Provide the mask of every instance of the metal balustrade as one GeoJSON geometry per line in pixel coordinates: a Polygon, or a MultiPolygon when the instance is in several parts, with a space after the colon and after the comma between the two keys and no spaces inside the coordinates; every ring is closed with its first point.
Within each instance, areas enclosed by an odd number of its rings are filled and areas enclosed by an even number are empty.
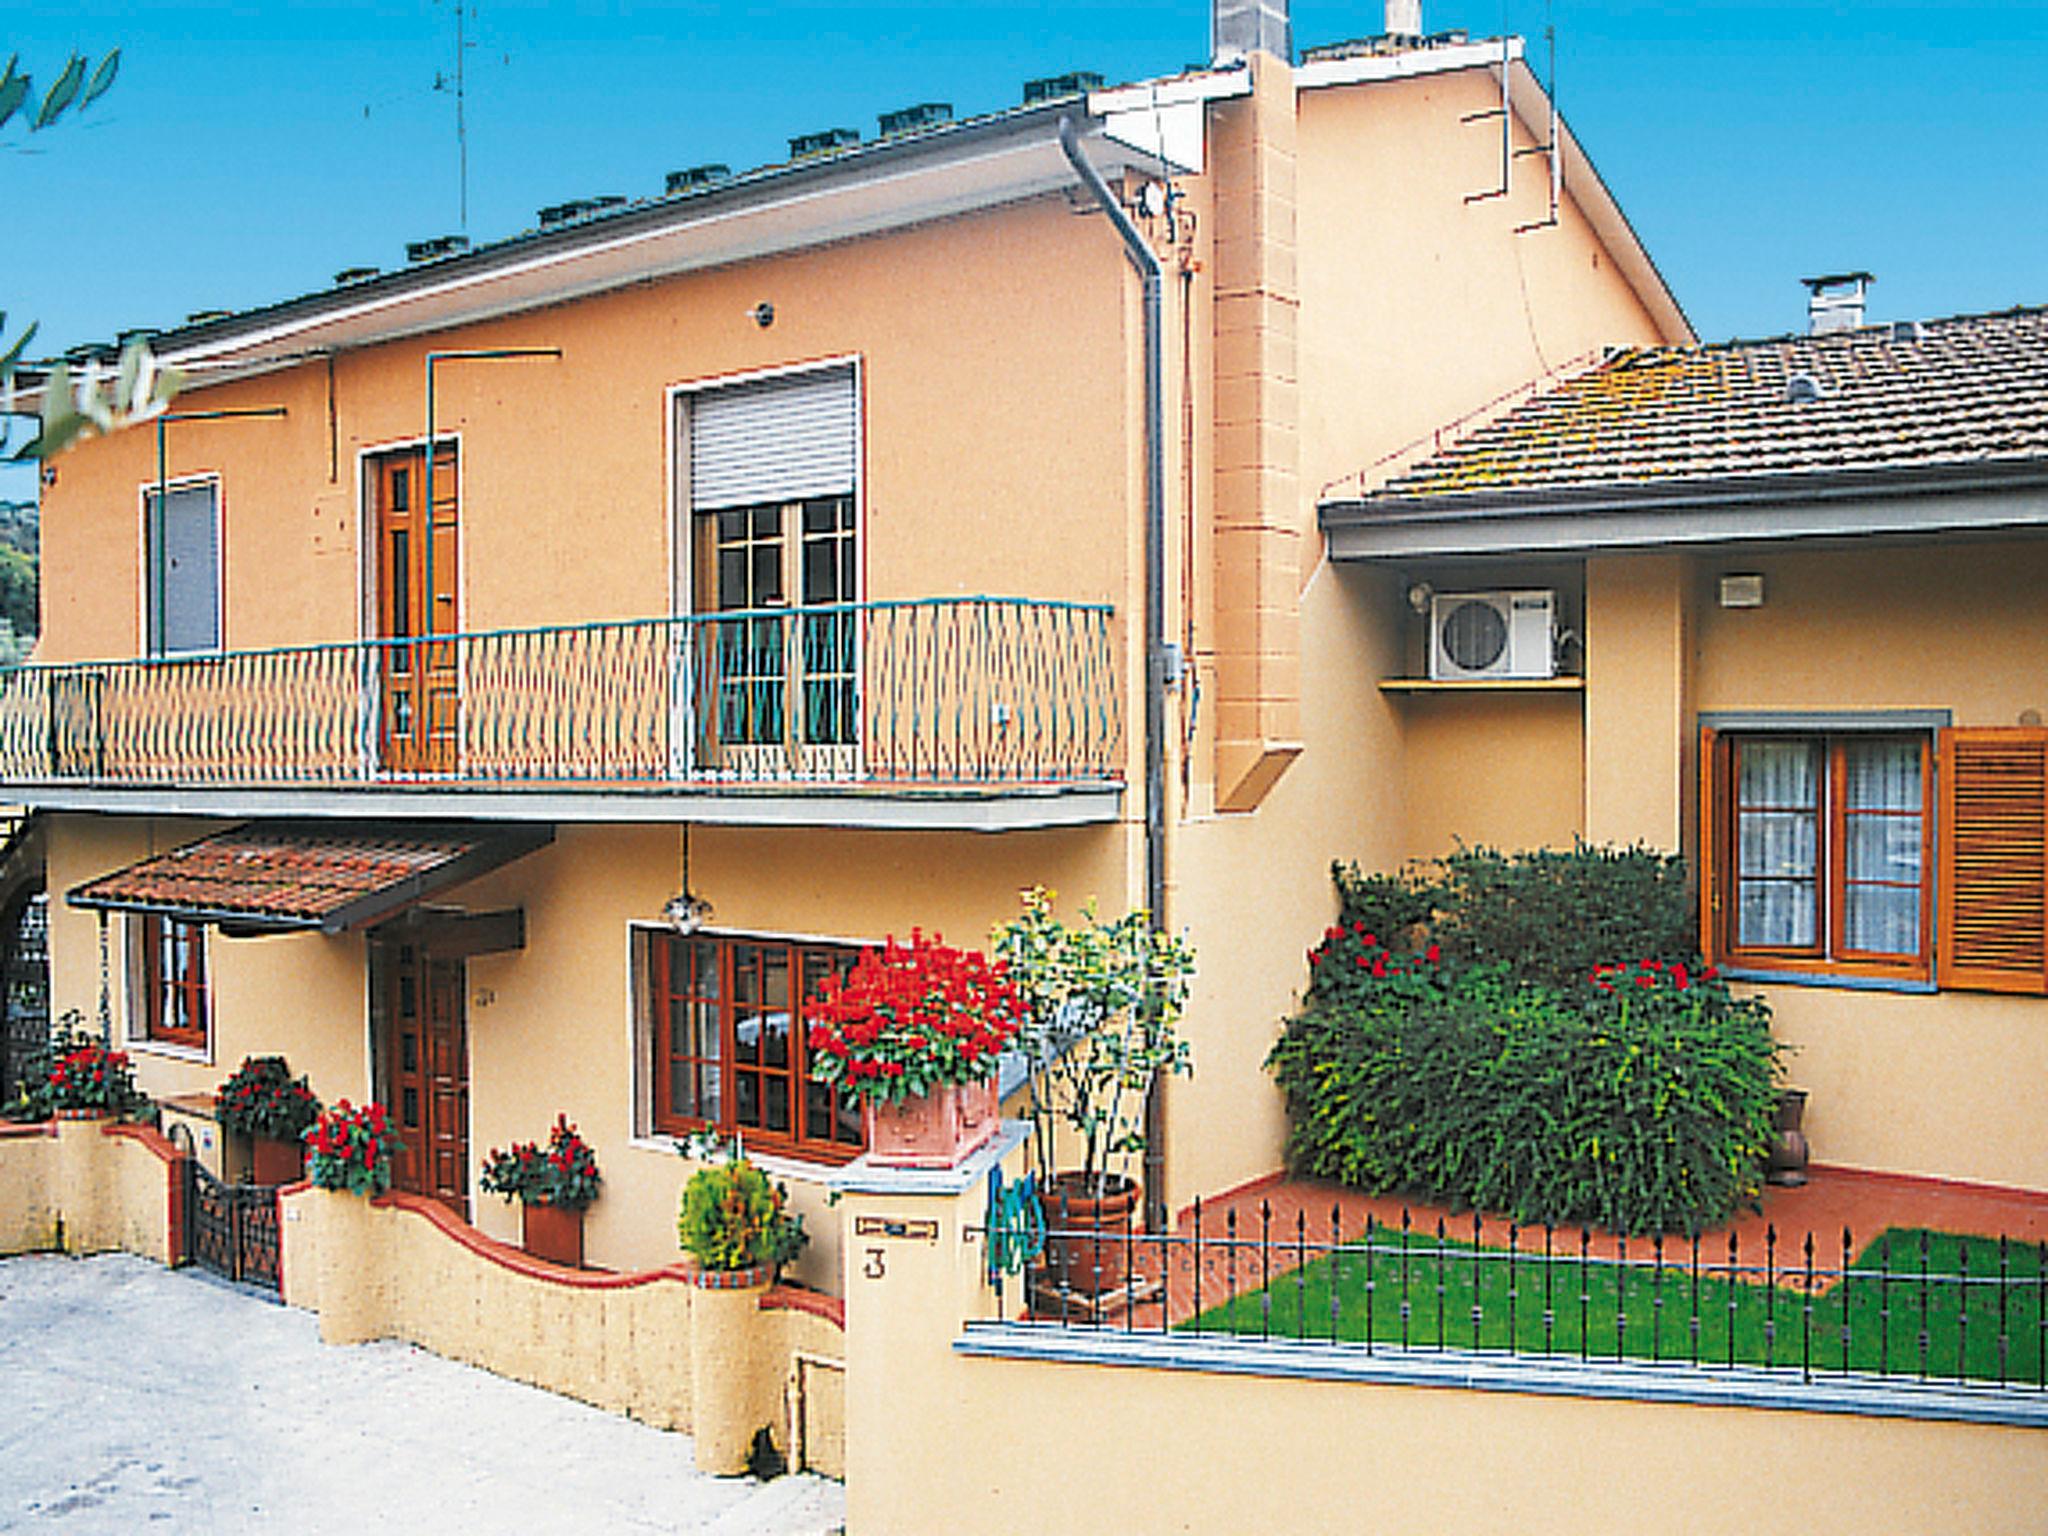
{"type": "Polygon", "coordinates": [[[1113,784],[1123,777],[1123,740],[1112,609],[1097,605],[976,596],[730,612],[669,618],[0,670],[0,785],[323,787],[415,785],[501,789],[820,788],[986,789],[1113,784]]]}

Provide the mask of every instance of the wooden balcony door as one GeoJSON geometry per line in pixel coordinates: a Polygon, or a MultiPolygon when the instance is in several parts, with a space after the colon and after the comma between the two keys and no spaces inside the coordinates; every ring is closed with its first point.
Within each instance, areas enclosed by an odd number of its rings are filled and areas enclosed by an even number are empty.
{"type": "Polygon", "coordinates": [[[379,983],[383,990],[383,1078],[392,1122],[406,1149],[393,1160],[393,1187],[441,1201],[465,1220],[469,1219],[468,1072],[464,963],[436,957],[416,943],[399,942],[380,946],[379,983]]]}
{"type": "Polygon", "coordinates": [[[419,638],[458,633],[459,512],[457,490],[460,475],[454,443],[437,445],[431,510],[424,492],[427,459],[423,448],[387,455],[374,460],[373,493],[376,509],[376,616],[378,647],[380,764],[393,774],[444,775],[456,771],[461,718],[459,644],[419,638]]]}

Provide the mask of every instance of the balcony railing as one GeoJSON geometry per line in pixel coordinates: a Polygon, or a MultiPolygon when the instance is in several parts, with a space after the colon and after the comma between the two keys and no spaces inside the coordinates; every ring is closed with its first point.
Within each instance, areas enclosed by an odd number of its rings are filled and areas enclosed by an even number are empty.
{"type": "Polygon", "coordinates": [[[812,607],[0,670],[0,782],[7,785],[190,786],[339,789],[420,786],[533,790],[816,788],[987,789],[1111,784],[1122,777],[1120,694],[1108,606],[969,596],[812,607]]]}

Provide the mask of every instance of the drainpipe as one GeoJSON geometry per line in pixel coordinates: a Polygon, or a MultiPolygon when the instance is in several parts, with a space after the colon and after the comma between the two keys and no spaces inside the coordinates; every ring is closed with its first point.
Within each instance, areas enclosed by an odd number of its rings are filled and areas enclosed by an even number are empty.
{"type": "MultiPolygon", "coordinates": [[[[1143,285],[1147,472],[1145,542],[1145,692],[1144,737],[1146,904],[1155,931],[1165,930],[1165,723],[1166,711],[1165,588],[1165,489],[1163,389],[1162,265],[1081,149],[1073,118],[1061,118],[1059,145],[1080,180],[1108,217],[1143,285]]],[[[1156,1074],[1146,1101],[1144,1188],[1147,1230],[1165,1231],[1162,1078],[1156,1074]]]]}

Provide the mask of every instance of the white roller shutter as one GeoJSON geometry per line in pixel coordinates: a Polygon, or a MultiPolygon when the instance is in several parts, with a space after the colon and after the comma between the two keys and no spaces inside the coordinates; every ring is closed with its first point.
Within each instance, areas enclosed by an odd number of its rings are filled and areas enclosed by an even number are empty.
{"type": "MultiPolygon", "coordinates": [[[[162,542],[150,555],[162,568],[153,572],[151,648],[155,654],[177,654],[220,649],[218,528],[216,486],[207,483],[170,490],[166,498],[155,533],[162,542]]],[[[150,510],[157,512],[154,490],[147,493],[150,510]]]]}
{"type": "Polygon", "coordinates": [[[805,374],[702,392],[690,404],[690,503],[698,511],[814,496],[852,493],[857,465],[857,403],[852,368],[805,374]]]}

